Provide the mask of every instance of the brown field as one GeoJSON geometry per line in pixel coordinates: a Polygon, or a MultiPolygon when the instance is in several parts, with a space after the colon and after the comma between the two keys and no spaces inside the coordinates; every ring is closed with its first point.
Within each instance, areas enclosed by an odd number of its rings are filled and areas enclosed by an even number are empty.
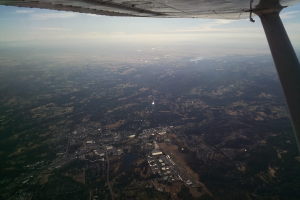
{"type": "Polygon", "coordinates": [[[109,129],[114,129],[119,127],[124,124],[125,120],[120,120],[116,122],[108,125],[105,127],[109,129]]]}

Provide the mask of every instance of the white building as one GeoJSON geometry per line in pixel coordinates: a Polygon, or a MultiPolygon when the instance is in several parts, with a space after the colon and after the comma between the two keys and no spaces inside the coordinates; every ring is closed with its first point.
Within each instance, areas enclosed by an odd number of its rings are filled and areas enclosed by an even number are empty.
{"type": "Polygon", "coordinates": [[[162,155],[163,153],[161,151],[157,150],[153,150],[151,154],[153,156],[162,155]]]}

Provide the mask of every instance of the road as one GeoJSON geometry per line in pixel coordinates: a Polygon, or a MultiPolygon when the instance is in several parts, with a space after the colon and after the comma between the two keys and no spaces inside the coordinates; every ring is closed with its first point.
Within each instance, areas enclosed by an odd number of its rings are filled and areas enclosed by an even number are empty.
{"type": "Polygon", "coordinates": [[[109,174],[109,159],[107,151],[106,150],[105,156],[106,154],[107,168],[106,179],[109,190],[111,197],[112,200],[114,200],[114,195],[111,184],[110,185],[109,174]]]}

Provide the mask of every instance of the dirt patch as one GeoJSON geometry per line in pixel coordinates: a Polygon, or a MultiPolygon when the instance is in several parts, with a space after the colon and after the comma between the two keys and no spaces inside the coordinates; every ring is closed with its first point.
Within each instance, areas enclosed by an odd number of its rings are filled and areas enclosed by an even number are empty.
{"type": "Polygon", "coordinates": [[[156,181],[152,181],[153,186],[157,189],[155,190],[166,192],[170,194],[172,200],[180,200],[180,198],[178,198],[177,194],[181,191],[182,183],[178,182],[175,182],[170,185],[167,185],[169,186],[160,183],[156,181]]]}
{"type": "Polygon", "coordinates": [[[39,177],[39,183],[42,184],[42,185],[47,183],[48,181],[48,179],[51,174],[52,173],[41,173],[39,177]]]}
{"type": "Polygon", "coordinates": [[[85,171],[86,170],[82,169],[78,171],[75,172],[77,173],[65,173],[65,176],[71,177],[74,181],[84,184],[85,184],[85,171]]]}
{"type": "Polygon", "coordinates": [[[125,120],[120,120],[116,122],[108,125],[107,124],[106,128],[111,129],[115,129],[121,126],[125,123],[125,120]]]}
{"type": "Polygon", "coordinates": [[[212,196],[211,192],[209,191],[203,183],[199,181],[199,175],[190,168],[187,163],[185,159],[185,155],[178,150],[178,146],[173,144],[159,143],[158,144],[159,146],[164,153],[169,155],[176,164],[181,173],[185,175],[189,179],[193,182],[195,187],[189,187],[190,192],[193,196],[197,198],[205,194],[208,194],[212,196]],[[200,188],[201,192],[197,189],[200,188]]]}

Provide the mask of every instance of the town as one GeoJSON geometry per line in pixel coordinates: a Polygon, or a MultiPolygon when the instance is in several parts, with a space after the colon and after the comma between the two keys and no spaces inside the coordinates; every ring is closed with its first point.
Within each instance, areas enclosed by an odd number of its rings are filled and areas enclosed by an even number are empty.
{"type": "MultiPolygon", "coordinates": [[[[131,161],[126,160],[126,154],[134,154],[132,146],[136,145],[140,145],[140,150],[143,156],[142,158],[147,162],[147,166],[151,172],[151,178],[149,182],[153,183],[152,187],[159,191],[166,191],[165,187],[173,183],[182,184],[195,190],[206,187],[198,181],[198,178],[187,173],[185,162],[178,162],[175,155],[177,152],[164,150],[168,145],[174,145],[172,142],[172,132],[173,126],[168,127],[161,127],[146,129],[138,133],[134,133],[124,132],[120,133],[112,131],[106,128],[87,128],[81,127],[75,130],[67,136],[67,143],[65,146],[65,151],[57,153],[57,157],[49,166],[47,170],[49,171],[61,168],[76,160],[87,161],[81,175],[77,174],[69,175],[77,181],[85,184],[95,180],[95,177],[105,177],[106,185],[110,188],[111,196],[113,196],[113,186],[110,180],[110,174],[113,168],[117,168],[118,161],[129,162],[131,161]],[[93,173],[86,173],[89,171],[93,171],[93,173]]],[[[95,200],[99,198],[98,191],[102,189],[95,187],[91,193],[91,199],[95,200]]],[[[179,153],[180,149],[177,149],[179,153]]]]}

